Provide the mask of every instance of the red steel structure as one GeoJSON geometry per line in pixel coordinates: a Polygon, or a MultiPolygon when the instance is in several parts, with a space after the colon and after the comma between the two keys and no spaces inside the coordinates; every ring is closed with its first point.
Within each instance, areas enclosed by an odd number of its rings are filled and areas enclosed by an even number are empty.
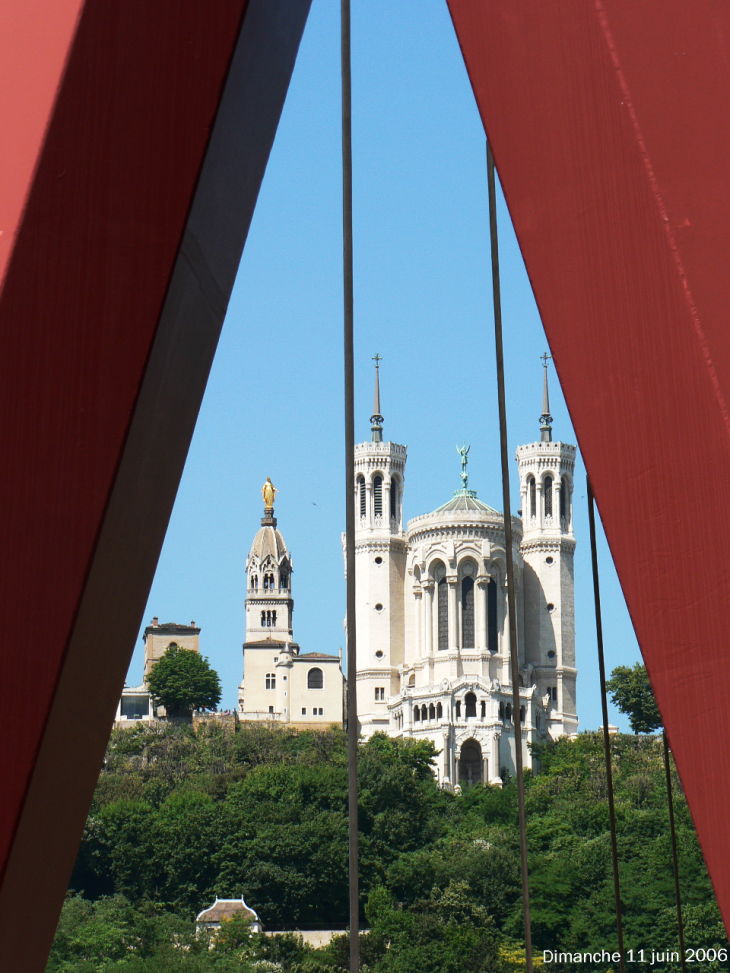
{"type": "MultiPolygon", "coordinates": [[[[3,677],[0,687],[0,969],[42,972],[180,477],[213,354],[308,12],[309,0],[124,0],[0,0],[0,397],[3,677]]],[[[730,920],[730,877],[722,866],[730,848],[730,702],[724,689],[725,627],[730,595],[730,336],[730,276],[724,268],[730,248],[730,11],[712,0],[567,0],[549,5],[527,0],[448,0],[453,19],[611,547],[726,923],[730,920]]]]}
{"type": "Polygon", "coordinates": [[[730,198],[730,7],[710,0],[687,4],[680,0],[568,0],[542,4],[527,0],[448,0],[455,27],[627,602],[674,753],[726,926],[730,926],[730,814],[730,697],[725,690],[730,600],[730,198]]]}
{"type": "Polygon", "coordinates": [[[176,492],[213,355],[303,31],[310,0],[123,0],[1,0],[0,21],[0,413],[3,663],[0,754],[0,970],[43,971],[176,492]]]}

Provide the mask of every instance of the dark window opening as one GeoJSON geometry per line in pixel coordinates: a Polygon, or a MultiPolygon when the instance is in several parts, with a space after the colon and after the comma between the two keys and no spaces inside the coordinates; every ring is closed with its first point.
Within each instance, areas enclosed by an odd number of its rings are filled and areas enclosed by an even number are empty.
{"type": "Polygon", "coordinates": [[[358,477],[359,503],[359,511],[361,519],[366,517],[366,487],[364,477],[358,477]]]}
{"type": "Polygon", "coordinates": [[[443,714],[443,710],[441,702],[437,702],[436,712],[436,716],[438,720],[442,719],[443,714]]]}
{"type": "Polygon", "coordinates": [[[561,518],[566,518],[566,508],[567,482],[565,478],[561,479],[560,494],[560,514],[561,518]]]}
{"type": "Polygon", "coordinates": [[[508,703],[506,706],[505,713],[506,719],[507,721],[511,721],[512,717],[512,708],[511,704],[508,703]]]}
{"type": "Polygon", "coordinates": [[[532,476],[529,481],[530,513],[531,517],[536,517],[536,509],[537,505],[536,500],[536,484],[535,480],[532,476]]]}
{"type": "Polygon", "coordinates": [[[129,720],[138,719],[149,716],[150,697],[145,695],[138,696],[122,696],[121,701],[121,717],[129,720]]]}
{"type": "Polygon", "coordinates": [[[438,649],[441,651],[448,649],[448,587],[445,577],[438,581],[438,649]]]}
{"type": "Polygon", "coordinates": [[[474,693],[470,692],[465,695],[465,714],[467,719],[471,717],[476,718],[477,714],[476,707],[476,697],[474,693]]]}
{"type": "Polygon", "coordinates": [[[462,648],[473,648],[475,644],[474,619],[474,582],[473,577],[463,577],[462,584],[462,648]]]}
{"type": "Polygon", "coordinates": [[[525,706],[521,706],[520,709],[520,724],[524,724],[526,716],[525,706]]]}
{"type": "Polygon", "coordinates": [[[494,579],[490,579],[487,588],[487,647],[490,652],[496,652],[498,648],[497,606],[497,587],[494,579]]]}
{"type": "Polygon", "coordinates": [[[420,708],[421,707],[417,706],[414,709],[414,722],[419,722],[420,720],[420,708]]]}
{"type": "Polygon", "coordinates": [[[461,716],[461,703],[460,701],[456,701],[456,717],[458,720],[461,716]]]}
{"type": "Polygon", "coordinates": [[[434,704],[430,704],[429,709],[429,720],[434,720],[436,717],[436,713],[434,704]]]}
{"type": "Polygon", "coordinates": [[[481,718],[483,721],[486,717],[486,703],[483,699],[481,702],[481,718]]]}
{"type": "Polygon", "coordinates": [[[391,480],[390,495],[390,515],[391,519],[396,519],[397,515],[397,492],[398,488],[395,480],[391,480]]]}
{"type": "Polygon", "coordinates": [[[499,708],[499,718],[503,723],[505,718],[505,714],[504,703],[500,701],[499,708]]]}
{"type": "Polygon", "coordinates": [[[382,476],[376,476],[373,481],[374,491],[374,517],[382,517],[383,510],[382,507],[382,494],[383,480],[382,476]]]}
{"type": "Polygon", "coordinates": [[[261,627],[265,627],[266,623],[266,612],[262,610],[261,615],[261,627]]]}
{"type": "Polygon", "coordinates": [[[544,484],[543,488],[544,492],[544,509],[546,517],[550,516],[551,518],[553,511],[553,493],[552,488],[553,484],[553,480],[551,476],[546,476],[544,480],[544,484]]]}
{"type": "Polygon", "coordinates": [[[323,671],[319,668],[311,668],[308,673],[308,689],[322,689],[324,684],[323,675],[323,671]]]}

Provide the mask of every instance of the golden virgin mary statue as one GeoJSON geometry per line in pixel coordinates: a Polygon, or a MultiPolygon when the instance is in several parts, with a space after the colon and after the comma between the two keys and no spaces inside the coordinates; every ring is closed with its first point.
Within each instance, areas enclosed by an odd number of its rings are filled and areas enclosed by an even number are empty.
{"type": "Polygon", "coordinates": [[[276,494],[278,491],[274,486],[269,476],[262,488],[262,495],[264,502],[265,508],[269,509],[273,509],[276,494]]]}

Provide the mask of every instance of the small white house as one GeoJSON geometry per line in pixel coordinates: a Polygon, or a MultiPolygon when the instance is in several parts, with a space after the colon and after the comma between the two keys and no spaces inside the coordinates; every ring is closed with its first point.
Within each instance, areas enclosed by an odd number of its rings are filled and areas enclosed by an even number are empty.
{"type": "Polygon", "coordinates": [[[222,922],[236,915],[242,914],[251,921],[251,931],[257,933],[263,931],[263,926],[256,912],[247,906],[243,898],[237,899],[220,899],[216,897],[214,904],[199,914],[196,920],[196,927],[198,932],[207,931],[215,931],[221,927],[222,922]]]}

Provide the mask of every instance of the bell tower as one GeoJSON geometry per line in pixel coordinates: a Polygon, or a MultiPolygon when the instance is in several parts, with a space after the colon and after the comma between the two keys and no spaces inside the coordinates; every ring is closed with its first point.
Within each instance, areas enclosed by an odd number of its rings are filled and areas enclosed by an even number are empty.
{"type": "Polygon", "coordinates": [[[520,549],[524,559],[525,661],[533,666],[533,675],[542,698],[548,697],[549,731],[552,737],[577,732],[574,603],[574,570],[573,495],[576,446],[553,441],[547,375],[549,354],[542,355],[544,369],[542,413],[540,420],[540,440],[517,448],[517,456],[522,507],[523,536],[520,549]]]}
{"type": "Polygon", "coordinates": [[[387,730],[389,721],[387,698],[399,691],[398,665],[404,661],[404,581],[406,558],[406,543],[403,522],[403,495],[407,447],[383,440],[383,417],[381,413],[379,377],[380,356],[376,353],[374,403],[371,419],[371,440],[355,445],[355,479],[353,495],[355,505],[357,671],[358,710],[362,734],[366,737],[379,730],[387,730]]]}

